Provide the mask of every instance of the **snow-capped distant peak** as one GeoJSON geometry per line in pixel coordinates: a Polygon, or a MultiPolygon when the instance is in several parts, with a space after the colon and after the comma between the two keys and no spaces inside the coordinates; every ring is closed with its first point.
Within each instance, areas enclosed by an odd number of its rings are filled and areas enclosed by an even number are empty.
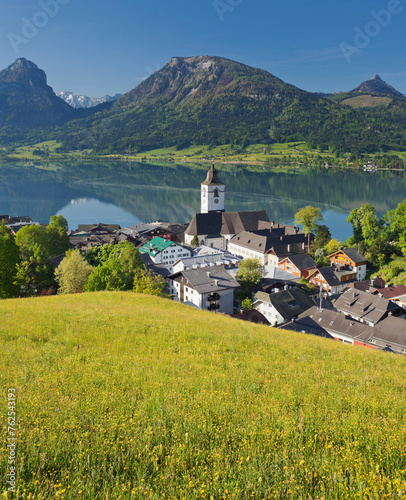
{"type": "Polygon", "coordinates": [[[122,94],[117,94],[113,96],[106,95],[100,98],[90,97],[82,95],[77,93],[67,91],[63,91],[56,94],[66,102],[73,107],[77,109],[84,108],[90,108],[98,105],[105,102],[110,102],[116,100],[122,94]]]}

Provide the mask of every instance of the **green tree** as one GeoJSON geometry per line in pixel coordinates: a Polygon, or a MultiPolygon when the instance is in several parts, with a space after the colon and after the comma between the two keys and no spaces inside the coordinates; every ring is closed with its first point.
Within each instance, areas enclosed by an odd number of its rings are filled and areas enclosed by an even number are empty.
{"type": "Polygon", "coordinates": [[[17,272],[17,266],[20,260],[19,249],[16,243],[13,235],[10,229],[7,228],[3,220],[0,225],[0,299],[12,298],[19,295],[19,286],[15,283],[17,272]]]}
{"type": "Polygon", "coordinates": [[[28,261],[32,258],[38,262],[44,262],[49,258],[49,254],[47,250],[47,239],[45,229],[40,225],[33,224],[22,227],[17,233],[15,240],[20,249],[22,259],[28,261]]]}
{"type": "Polygon", "coordinates": [[[191,246],[196,247],[200,246],[199,245],[199,240],[197,235],[194,235],[194,236],[191,242],[191,246]]]}
{"type": "Polygon", "coordinates": [[[236,280],[240,283],[242,287],[249,290],[256,286],[260,281],[266,274],[265,268],[258,259],[243,259],[240,264],[238,270],[236,274],[236,280]]]}
{"type": "Polygon", "coordinates": [[[139,252],[130,242],[126,241],[113,246],[109,253],[107,260],[102,264],[96,267],[90,276],[85,288],[86,291],[95,291],[110,290],[108,291],[130,290],[133,288],[134,282],[135,271],[142,268],[143,264],[139,252]]]}
{"type": "Polygon", "coordinates": [[[315,239],[313,244],[313,248],[316,249],[321,249],[325,247],[331,239],[331,233],[329,229],[326,225],[318,225],[315,230],[315,239]]]}
{"type": "Polygon", "coordinates": [[[61,214],[56,216],[51,216],[50,222],[45,231],[45,243],[48,254],[51,258],[64,253],[70,249],[71,247],[69,238],[67,234],[68,230],[68,224],[65,218],[61,214]]]}
{"type": "Polygon", "coordinates": [[[134,278],[134,286],[133,291],[137,293],[147,294],[152,295],[163,297],[168,297],[167,283],[163,277],[155,274],[148,270],[144,268],[136,270],[134,278]]]}
{"type": "Polygon", "coordinates": [[[367,245],[371,245],[380,232],[382,225],[377,216],[375,208],[371,204],[366,204],[358,209],[353,209],[347,221],[353,225],[353,243],[358,243],[364,241],[367,245]]]}
{"type": "Polygon", "coordinates": [[[333,238],[333,239],[330,240],[325,247],[325,252],[326,256],[328,256],[338,251],[342,245],[342,243],[338,240],[333,238]]]}
{"type": "Polygon", "coordinates": [[[250,298],[246,298],[242,301],[241,306],[243,310],[252,310],[253,308],[253,300],[250,298]]]}
{"type": "Polygon", "coordinates": [[[85,260],[78,250],[69,250],[59,266],[55,271],[55,278],[59,286],[58,294],[70,294],[82,292],[87,281],[93,269],[85,260]]]}
{"type": "Polygon", "coordinates": [[[310,252],[310,233],[315,230],[319,222],[323,220],[320,208],[310,206],[306,206],[299,210],[295,215],[295,224],[302,225],[305,232],[308,237],[308,252],[310,252]]]}

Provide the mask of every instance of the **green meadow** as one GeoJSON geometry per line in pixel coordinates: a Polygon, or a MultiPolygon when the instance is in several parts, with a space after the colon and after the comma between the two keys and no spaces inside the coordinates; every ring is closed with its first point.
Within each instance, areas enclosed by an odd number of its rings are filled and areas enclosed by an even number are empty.
{"type": "Polygon", "coordinates": [[[161,299],[138,294],[106,292],[68,296],[0,301],[0,354],[1,498],[38,499],[294,499],[406,499],[406,358],[363,348],[350,347],[334,341],[250,324],[161,299]],[[16,494],[7,493],[8,455],[7,390],[15,389],[17,421],[16,494]]]}

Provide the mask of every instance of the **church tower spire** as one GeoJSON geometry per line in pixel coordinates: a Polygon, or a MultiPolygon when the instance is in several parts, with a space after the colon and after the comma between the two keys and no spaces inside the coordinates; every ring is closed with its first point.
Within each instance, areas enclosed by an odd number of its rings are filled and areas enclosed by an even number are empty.
{"type": "Polygon", "coordinates": [[[205,180],[205,181],[201,183],[201,213],[220,212],[225,211],[225,184],[220,179],[217,171],[214,166],[214,160],[205,180]]]}

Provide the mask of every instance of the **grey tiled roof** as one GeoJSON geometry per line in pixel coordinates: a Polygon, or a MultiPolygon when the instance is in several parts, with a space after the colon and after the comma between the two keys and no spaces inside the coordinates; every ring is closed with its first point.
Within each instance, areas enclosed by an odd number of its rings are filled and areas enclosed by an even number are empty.
{"type": "Polygon", "coordinates": [[[336,300],[335,305],[336,309],[357,318],[376,324],[389,312],[400,308],[399,306],[381,296],[368,293],[360,290],[348,289],[336,300]]]}
{"type": "Polygon", "coordinates": [[[302,313],[314,305],[314,303],[307,293],[299,288],[291,288],[291,289],[271,294],[268,294],[260,291],[255,294],[255,301],[266,302],[272,304],[281,316],[286,320],[290,319],[302,313]]]}
{"type": "Polygon", "coordinates": [[[199,294],[204,294],[223,291],[232,288],[237,288],[240,286],[236,280],[221,266],[214,266],[207,268],[185,270],[174,274],[169,278],[176,279],[182,275],[187,281],[199,294]]]}
{"type": "Polygon", "coordinates": [[[227,235],[236,234],[245,231],[250,231],[257,230],[260,221],[270,221],[265,211],[254,211],[252,212],[213,212],[196,214],[185,232],[188,235],[211,235],[218,234],[227,235]]]}
{"type": "Polygon", "coordinates": [[[298,270],[303,270],[307,269],[316,268],[316,263],[312,257],[307,253],[303,253],[299,254],[295,254],[288,257],[289,259],[295,266],[298,270]]]}

